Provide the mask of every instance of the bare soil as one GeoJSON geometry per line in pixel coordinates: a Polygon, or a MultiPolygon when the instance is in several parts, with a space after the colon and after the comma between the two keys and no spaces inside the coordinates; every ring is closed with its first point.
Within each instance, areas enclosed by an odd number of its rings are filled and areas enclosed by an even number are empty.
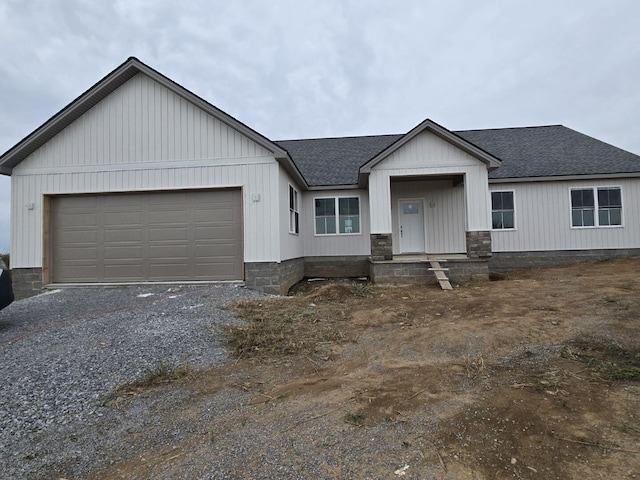
{"type": "MultiPolygon", "coordinates": [[[[161,472],[179,471],[186,462],[206,462],[239,446],[233,442],[252,442],[256,431],[269,432],[275,446],[282,437],[305,439],[305,453],[299,455],[300,478],[565,479],[640,478],[640,259],[622,259],[606,262],[580,264],[568,267],[517,271],[503,275],[496,281],[455,286],[454,291],[442,291],[436,286],[385,288],[355,282],[303,283],[291,297],[248,302],[235,306],[237,314],[247,320],[247,325],[228,333],[237,359],[211,371],[195,374],[179,385],[196,396],[196,403],[175,406],[174,418],[203,422],[200,407],[230,391],[248,392],[248,402],[222,412],[199,430],[210,432],[209,437],[195,435],[181,441],[174,456],[160,449],[131,457],[95,474],[95,478],[152,478],[161,472]],[[331,452],[349,437],[347,460],[331,452]],[[311,469],[302,462],[310,453],[322,460],[311,469]],[[377,453],[382,446],[388,447],[389,457],[377,453]]],[[[234,463],[237,478],[257,478],[263,446],[256,445],[252,455],[234,463]]],[[[294,464],[298,458],[294,447],[285,457],[294,464]]]]}

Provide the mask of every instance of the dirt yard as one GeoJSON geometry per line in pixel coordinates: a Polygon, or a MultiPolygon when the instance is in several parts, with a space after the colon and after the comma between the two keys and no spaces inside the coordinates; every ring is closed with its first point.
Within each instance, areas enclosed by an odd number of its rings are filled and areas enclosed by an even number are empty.
{"type": "MultiPolygon", "coordinates": [[[[513,272],[491,282],[457,285],[452,292],[433,287],[382,288],[358,282],[310,283],[300,286],[292,297],[247,302],[233,308],[249,323],[228,333],[237,359],[219,368],[178,381],[197,396],[197,404],[176,406],[175,417],[198,422],[201,406],[233,389],[249,393],[246,404],[221,412],[202,429],[210,434],[181,441],[175,456],[159,450],[125,460],[95,474],[96,478],[150,477],[159,472],[179,471],[186,462],[208,461],[242,446],[253,454],[234,464],[235,478],[257,478],[270,441],[251,446],[256,431],[267,432],[275,449],[285,436],[293,445],[282,457],[304,478],[534,479],[640,478],[640,259],[622,259],[606,262],[581,264],[570,267],[513,272]]],[[[140,393],[158,395],[159,389],[140,393]]]]}

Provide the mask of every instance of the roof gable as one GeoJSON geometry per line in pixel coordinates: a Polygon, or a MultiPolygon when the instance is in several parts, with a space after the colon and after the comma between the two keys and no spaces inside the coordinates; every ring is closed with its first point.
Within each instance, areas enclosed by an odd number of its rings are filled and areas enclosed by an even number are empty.
{"type": "MultiPolygon", "coordinates": [[[[367,175],[375,166],[415,138],[423,132],[430,132],[456,147],[457,147],[486,164],[489,169],[498,168],[501,164],[500,160],[492,155],[466,140],[429,119],[426,119],[384,150],[371,159],[360,168],[361,174],[367,175]]],[[[359,183],[363,183],[362,177],[359,183]]]]}
{"type": "Polygon", "coordinates": [[[13,168],[105,98],[134,77],[141,73],[147,76],[248,138],[273,154],[276,159],[283,161],[283,165],[288,172],[300,182],[304,183],[303,177],[284,149],[262,135],[153,69],[134,57],[130,58],[77,98],[33,132],[0,157],[0,173],[10,175],[13,168]]]}

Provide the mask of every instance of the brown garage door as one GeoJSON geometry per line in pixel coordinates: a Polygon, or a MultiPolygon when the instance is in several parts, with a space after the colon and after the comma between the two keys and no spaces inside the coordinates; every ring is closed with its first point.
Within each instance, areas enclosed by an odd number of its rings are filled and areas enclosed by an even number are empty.
{"type": "Polygon", "coordinates": [[[241,193],[239,189],[218,190],[65,196],[51,197],[51,280],[56,283],[84,283],[107,282],[241,280],[243,276],[242,221],[241,193]]]}

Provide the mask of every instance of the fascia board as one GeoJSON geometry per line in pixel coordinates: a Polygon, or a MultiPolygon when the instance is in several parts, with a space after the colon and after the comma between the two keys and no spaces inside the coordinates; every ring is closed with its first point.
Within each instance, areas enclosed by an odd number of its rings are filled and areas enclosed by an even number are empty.
{"type": "Polygon", "coordinates": [[[599,180],[623,178],[640,178],[640,172],[633,172],[629,173],[594,174],[586,175],[576,175],[554,176],[522,177],[491,179],[487,180],[489,184],[516,183],[544,182],[563,181],[599,180]]]}

